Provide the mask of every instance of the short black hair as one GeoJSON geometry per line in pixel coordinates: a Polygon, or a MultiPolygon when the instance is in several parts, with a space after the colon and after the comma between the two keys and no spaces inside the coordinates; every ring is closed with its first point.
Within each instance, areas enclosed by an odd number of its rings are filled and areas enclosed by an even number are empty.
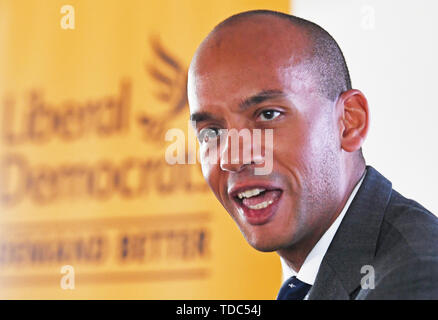
{"type": "Polygon", "coordinates": [[[347,65],[343,54],[338,44],[328,32],[318,25],[312,22],[299,17],[275,11],[267,10],[253,10],[236,14],[226,19],[216,26],[212,33],[220,28],[231,25],[248,17],[259,15],[272,15],[286,20],[303,31],[310,41],[310,47],[307,51],[306,57],[309,62],[309,66],[312,72],[317,75],[320,85],[320,94],[333,102],[342,92],[352,89],[351,81],[347,65]]]}

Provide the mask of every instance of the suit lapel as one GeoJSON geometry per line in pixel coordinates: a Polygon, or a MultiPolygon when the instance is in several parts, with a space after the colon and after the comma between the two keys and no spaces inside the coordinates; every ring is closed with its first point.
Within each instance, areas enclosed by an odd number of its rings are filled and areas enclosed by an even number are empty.
{"type": "Polygon", "coordinates": [[[323,263],[320,268],[316,279],[314,284],[309,292],[308,297],[309,300],[316,300],[320,299],[331,300],[349,300],[349,295],[335,271],[331,267],[328,263],[323,263]]]}
{"type": "Polygon", "coordinates": [[[359,286],[365,271],[360,272],[364,266],[372,264],[374,257],[379,233],[385,210],[391,196],[392,186],[390,182],[370,166],[367,166],[367,172],[363,182],[345,215],[324,257],[317,275],[314,285],[309,293],[309,299],[349,299],[359,286]]]}

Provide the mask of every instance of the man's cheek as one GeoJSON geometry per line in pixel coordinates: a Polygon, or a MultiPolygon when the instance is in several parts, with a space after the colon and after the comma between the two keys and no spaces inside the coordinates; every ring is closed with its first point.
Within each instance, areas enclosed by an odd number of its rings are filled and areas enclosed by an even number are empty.
{"type": "Polygon", "coordinates": [[[219,200],[221,200],[219,195],[221,186],[220,185],[220,170],[219,166],[213,164],[203,163],[201,167],[204,178],[211,189],[219,200]]]}
{"type": "Polygon", "coordinates": [[[201,170],[205,180],[209,183],[209,180],[211,175],[211,171],[212,163],[211,164],[208,160],[207,154],[203,147],[201,146],[200,150],[199,159],[201,166],[201,170]]]}

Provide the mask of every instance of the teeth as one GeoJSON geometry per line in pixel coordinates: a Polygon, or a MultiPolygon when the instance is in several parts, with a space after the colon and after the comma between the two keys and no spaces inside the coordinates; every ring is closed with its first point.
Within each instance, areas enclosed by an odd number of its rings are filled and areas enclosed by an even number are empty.
{"type": "Polygon", "coordinates": [[[272,201],[274,200],[268,200],[270,201],[265,201],[256,205],[252,206],[251,205],[247,206],[251,209],[253,209],[257,210],[262,209],[267,207],[274,202],[272,201]]]}
{"type": "Polygon", "coordinates": [[[239,199],[248,198],[255,196],[265,191],[267,189],[253,188],[255,189],[251,189],[244,192],[239,193],[238,196],[239,199]]]}

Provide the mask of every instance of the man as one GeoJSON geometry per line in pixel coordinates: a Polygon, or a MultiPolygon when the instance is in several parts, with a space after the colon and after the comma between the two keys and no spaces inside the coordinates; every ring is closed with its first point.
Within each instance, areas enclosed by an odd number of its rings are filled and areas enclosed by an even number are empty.
{"type": "Polygon", "coordinates": [[[391,183],[370,166],[366,166],[361,149],[369,127],[369,113],[367,101],[362,92],[351,88],[349,73],[342,53],[335,41],[326,31],[311,22],[281,13],[262,10],[246,12],[230,17],[215,28],[198,48],[189,69],[188,92],[191,116],[199,139],[203,175],[217,198],[232,217],[251,246],[264,252],[277,251],[290,277],[285,281],[277,299],[438,299],[438,222],[436,217],[414,201],[406,199],[392,189],[391,183]],[[261,153],[253,152],[250,161],[242,161],[241,156],[249,147],[238,140],[236,153],[229,133],[232,129],[271,132],[274,143],[260,143],[261,153]],[[272,170],[264,175],[256,174],[257,168],[266,167],[268,161],[272,170]],[[218,148],[212,157],[213,146],[218,148]],[[267,158],[270,149],[273,159],[267,158]]]}

